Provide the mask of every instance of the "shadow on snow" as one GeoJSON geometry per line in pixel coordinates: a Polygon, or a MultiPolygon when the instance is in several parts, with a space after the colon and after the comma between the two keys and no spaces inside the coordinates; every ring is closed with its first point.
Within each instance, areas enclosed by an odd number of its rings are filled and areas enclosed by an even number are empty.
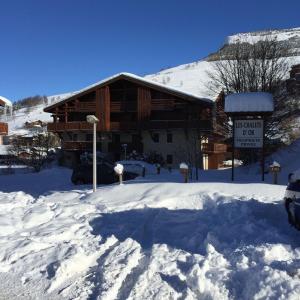
{"type": "Polygon", "coordinates": [[[300,246],[299,232],[289,226],[283,205],[271,203],[264,203],[254,200],[248,201],[238,201],[216,205],[213,201],[207,202],[202,210],[190,210],[186,209],[176,210],[169,210],[165,208],[151,208],[131,210],[119,212],[105,213],[90,221],[93,235],[100,235],[104,238],[113,235],[121,241],[131,238],[138,242],[145,249],[149,249],[155,244],[165,244],[173,248],[180,249],[193,253],[205,254],[207,242],[212,244],[217,250],[225,255],[230,253],[238,247],[253,246],[257,246],[266,243],[275,244],[280,243],[290,245],[295,248],[300,246]]]}

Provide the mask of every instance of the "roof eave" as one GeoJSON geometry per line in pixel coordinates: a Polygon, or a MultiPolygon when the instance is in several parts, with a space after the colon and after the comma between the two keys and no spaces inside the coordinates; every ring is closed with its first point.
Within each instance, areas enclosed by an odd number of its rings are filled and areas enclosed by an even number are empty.
{"type": "Polygon", "coordinates": [[[184,99],[188,101],[197,102],[201,100],[202,104],[206,104],[208,107],[213,106],[214,102],[210,99],[193,96],[180,91],[176,91],[171,88],[155,84],[145,80],[141,80],[137,78],[135,78],[123,73],[121,73],[116,76],[109,79],[98,84],[92,86],[60,101],[44,108],[44,112],[49,112],[54,108],[63,104],[66,102],[73,100],[86,94],[92,91],[96,88],[99,88],[103,86],[108,85],[120,79],[126,79],[129,81],[140,84],[156,89],[165,91],[176,96],[184,99]]]}

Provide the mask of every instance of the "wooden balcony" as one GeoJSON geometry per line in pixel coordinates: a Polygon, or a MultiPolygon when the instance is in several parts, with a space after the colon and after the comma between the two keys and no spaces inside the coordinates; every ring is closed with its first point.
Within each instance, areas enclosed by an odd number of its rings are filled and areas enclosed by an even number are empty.
{"type": "Polygon", "coordinates": [[[92,112],[96,111],[96,102],[80,102],[76,104],[75,109],[76,112],[92,112]]]}
{"type": "Polygon", "coordinates": [[[133,101],[124,102],[120,101],[114,101],[110,102],[110,111],[113,112],[136,112],[137,110],[137,103],[133,101]]]}
{"type": "Polygon", "coordinates": [[[0,135],[7,135],[8,133],[8,124],[6,123],[0,122],[0,135]]]}
{"type": "Polygon", "coordinates": [[[202,152],[206,154],[215,153],[223,153],[227,152],[227,146],[226,144],[216,143],[203,143],[202,146],[202,152]]]}
{"type": "Polygon", "coordinates": [[[48,123],[47,126],[47,130],[50,131],[54,132],[71,131],[90,130],[94,129],[93,128],[93,125],[89,123],[85,122],[72,122],[62,123],[58,122],[56,123],[48,123]]]}
{"type": "Polygon", "coordinates": [[[147,121],[142,123],[142,127],[146,129],[176,129],[193,128],[197,128],[202,131],[208,131],[212,129],[212,122],[209,120],[189,121],[188,122],[184,120],[150,120],[152,121],[147,121]]]}
{"type": "MultiPolygon", "coordinates": [[[[176,129],[193,128],[197,128],[203,131],[207,131],[211,130],[212,126],[212,122],[209,120],[191,121],[187,122],[183,120],[157,120],[145,121],[140,123],[131,121],[110,122],[110,131],[129,131],[133,130],[135,131],[139,129],[138,127],[149,130],[152,129],[176,129]]],[[[83,131],[92,130],[93,125],[86,122],[69,122],[65,123],[61,122],[55,123],[48,123],[47,127],[48,131],[56,132],[71,131],[83,131]]]]}

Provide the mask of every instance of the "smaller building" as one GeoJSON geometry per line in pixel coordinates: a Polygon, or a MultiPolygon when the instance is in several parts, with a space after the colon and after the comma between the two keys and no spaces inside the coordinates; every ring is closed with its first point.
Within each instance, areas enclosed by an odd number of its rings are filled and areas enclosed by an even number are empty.
{"type": "Polygon", "coordinates": [[[1,111],[0,120],[0,145],[4,144],[3,143],[3,136],[5,136],[8,134],[8,130],[7,117],[9,114],[11,117],[12,113],[12,102],[6,98],[1,96],[0,97],[0,113],[1,111]]]}

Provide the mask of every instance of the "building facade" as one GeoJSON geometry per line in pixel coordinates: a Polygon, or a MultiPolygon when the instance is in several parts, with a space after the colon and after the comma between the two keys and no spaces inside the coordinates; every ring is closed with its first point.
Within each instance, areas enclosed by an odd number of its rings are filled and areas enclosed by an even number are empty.
{"type": "MultiPolygon", "coordinates": [[[[122,73],[97,83],[71,96],[49,106],[43,110],[52,114],[53,122],[48,124],[48,130],[58,134],[61,138],[65,164],[70,166],[78,161],[79,155],[86,151],[90,151],[92,147],[92,125],[86,122],[87,115],[93,114],[100,120],[97,126],[97,150],[111,155],[114,160],[124,159],[125,149],[128,155],[131,151],[147,154],[154,152],[161,154],[167,165],[177,167],[180,162],[192,157],[196,152],[201,154],[201,143],[205,142],[213,133],[213,102],[157,83],[132,74],[122,73]]],[[[214,152],[214,147],[210,147],[203,143],[202,147],[207,155],[214,152]]],[[[201,157],[197,163],[201,167],[203,162],[201,157]]]]}

